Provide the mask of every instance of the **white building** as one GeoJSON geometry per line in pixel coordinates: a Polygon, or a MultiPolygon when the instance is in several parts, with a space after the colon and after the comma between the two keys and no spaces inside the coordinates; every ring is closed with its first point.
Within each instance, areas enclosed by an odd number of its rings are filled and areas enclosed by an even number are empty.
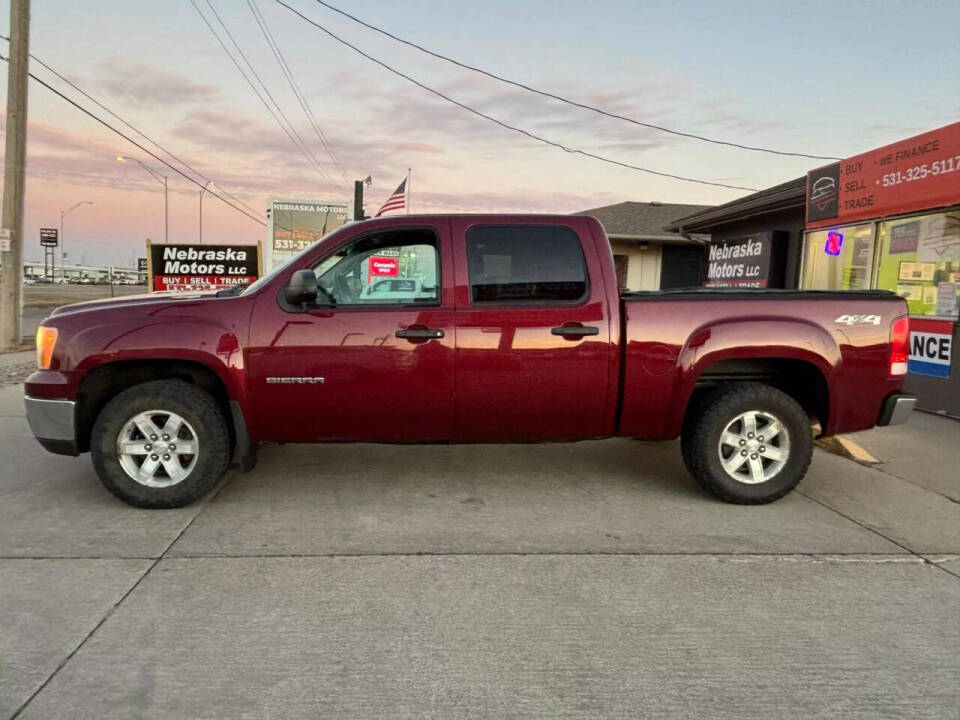
{"type": "Polygon", "coordinates": [[[709,236],[686,236],[665,229],[672,221],[707,209],[711,206],[652,202],[624,202],[582,211],[574,214],[594,216],[601,222],[611,242],[619,287],[630,290],[655,290],[699,285],[704,242],[709,236]]]}

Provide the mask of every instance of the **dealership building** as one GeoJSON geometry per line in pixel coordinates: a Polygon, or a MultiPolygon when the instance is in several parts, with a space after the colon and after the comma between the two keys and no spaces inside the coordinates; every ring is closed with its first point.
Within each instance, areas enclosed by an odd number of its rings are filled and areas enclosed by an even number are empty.
{"type": "Polygon", "coordinates": [[[960,299],[960,122],[812,170],[805,176],[723,205],[694,212],[669,224],[667,230],[687,236],[708,234],[701,284],[823,290],[884,289],[906,298],[911,320],[911,350],[906,389],[917,394],[919,407],[960,417],[960,362],[953,351],[958,342],[958,303],[960,299]]]}

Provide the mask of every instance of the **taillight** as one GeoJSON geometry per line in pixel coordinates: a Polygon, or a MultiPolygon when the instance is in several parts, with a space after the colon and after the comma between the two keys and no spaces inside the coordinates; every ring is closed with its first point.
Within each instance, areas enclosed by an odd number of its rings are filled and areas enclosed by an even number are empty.
{"type": "Polygon", "coordinates": [[[38,327],[36,338],[37,362],[38,368],[44,370],[50,368],[54,348],[58,335],[58,329],[50,327],[41,326],[38,327]]]}
{"type": "Polygon", "coordinates": [[[907,373],[909,350],[909,317],[901,317],[892,322],[890,334],[890,376],[903,375],[907,373]]]}

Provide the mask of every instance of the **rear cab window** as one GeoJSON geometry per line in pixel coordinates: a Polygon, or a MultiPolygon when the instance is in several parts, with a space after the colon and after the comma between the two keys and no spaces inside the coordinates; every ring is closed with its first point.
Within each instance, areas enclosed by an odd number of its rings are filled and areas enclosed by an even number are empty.
{"type": "Polygon", "coordinates": [[[588,297],[589,285],[586,263],[579,237],[570,227],[531,225],[527,226],[474,226],[468,229],[465,237],[470,291],[471,304],[574,304],[588,297]]]}

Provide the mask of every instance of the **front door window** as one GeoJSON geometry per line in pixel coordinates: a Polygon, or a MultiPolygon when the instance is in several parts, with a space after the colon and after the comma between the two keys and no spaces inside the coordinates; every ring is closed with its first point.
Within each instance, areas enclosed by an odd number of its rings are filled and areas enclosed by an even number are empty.
{"type": "Polygon", "coordinates": [[[415,304],[437,304],[440,298],[438,256],[435,238],[430,232],[413,231],[400,234],[388,234],[364,238],[344,247],[325,259],[314,268],[318,281],[319,294],[318,303],[345,306],[376,304],[398,305],[415,304]]]}

